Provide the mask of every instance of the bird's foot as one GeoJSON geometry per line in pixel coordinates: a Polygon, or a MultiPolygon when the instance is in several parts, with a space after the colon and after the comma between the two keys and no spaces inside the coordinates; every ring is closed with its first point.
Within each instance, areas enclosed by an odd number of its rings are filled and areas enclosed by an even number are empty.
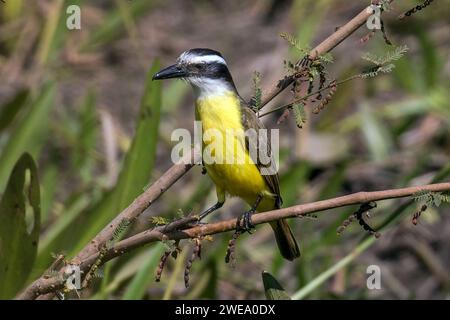
{"type": "Polygon", "coordinates": [[[193,222],[192,225],[192,226],[205,225],[209,223],[205,222],[204,222],[200,220],[197,220],[193,222]]]}
{"type": "Polygon", "coordinates": [[[253,229],[255,229],[255,227],[251,221],[251,217],[255,212],[254,208],[244,213],[238,218],[236,226],[236,231],[240,231],[247,232],[250,234],[251,234],[253,229]]]}

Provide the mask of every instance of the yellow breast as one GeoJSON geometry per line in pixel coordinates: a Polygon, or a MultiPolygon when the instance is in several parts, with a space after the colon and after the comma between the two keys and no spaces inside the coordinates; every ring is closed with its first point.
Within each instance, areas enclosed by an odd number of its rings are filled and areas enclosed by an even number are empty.
{"type": "MultiPolygon", "coordinates": [[[[252,205],[259,194],[264,195],[269,195],[272,199],[272,194],[258,168],[252,160],[245,146],[244,131],[241,120],[240,102],[237,96],[233,91],[223,95],[205,97],[196,101],[196,119],[202,122],[202,128],[204,137],[203,142],[203,151],[205,166],[209,175],[218,188],[220,188],[233,196],[238,196],[242,198],[252,205]],[[210,161],[206,161],[205,154],[210,154],[213,156],[210,161]],[[218,133],[223,138],[217,137],[218,133]]],[[[273,208],[273,200],[266,205],[273,208]]]]}

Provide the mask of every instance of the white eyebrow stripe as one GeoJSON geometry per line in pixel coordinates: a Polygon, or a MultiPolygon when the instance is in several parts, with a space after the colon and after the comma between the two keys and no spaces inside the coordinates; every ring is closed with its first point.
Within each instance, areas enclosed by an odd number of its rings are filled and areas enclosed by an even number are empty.
{"type": "Polygon", "coordinates": [[[187,54],[183,54],[180,58],[183,62],[188,63],[219,63],[225,65],[227,65],[225,60],[222,57],[215,55],[195,56],[187,54]]]}

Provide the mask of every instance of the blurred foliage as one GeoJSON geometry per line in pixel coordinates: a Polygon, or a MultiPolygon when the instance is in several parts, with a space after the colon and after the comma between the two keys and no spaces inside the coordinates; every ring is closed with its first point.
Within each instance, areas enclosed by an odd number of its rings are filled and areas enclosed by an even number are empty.
{"type": "Polygon", "coordinates": [[[285,291],[279,283],[271,274],[267,272],[263,272],[262,275],[262,279],[265,291],[266,298],[269,300],[290,300],[289,294],[288,296],[285,291]]]}
{"type": "MultiPolygon", "coordinates": [[[[278,66],[279,70],[262,71],[257,83],[248,80],[245,84],[258,100],[283,65],[277,46],[285,49],[287,61],[296,61],[300,58],[298,48],[310,48],[362,8],[360,3],[325,0],[291,1],[269,22],[261,18],[277,7],[277,2],[220,2],[122,0],[97,2],[57,0],[29,2],[15,0],[0,4],[0,133],[0,298],[11,298],[26,284],[44,272],[52,262],[52,253],[64,253],[69,260],[100,230],[170,165],[170,132],[177,127],[191,127],[194,116],[188,97],[189,87],[180,81],[166,83],[163,90],[160,82],[151,82],[153,73],[191,45],[214,46],[231,56],[229,63],[235,78],[251,79],[253,66],[278,66]],[[82,30],[69,31],[65,26],[66,8],[70,3],[82,6],[82,30]],[[215,29],[219,12],[228,12],[219,29],[215,29]],[[288,36],[293,48],[277,37],[281,32],[288,36]],[[112,73],[120,75],[117,82],[107,77],[112,73]],[[159,55],[164,63],[150,62],[159,55]]],[[[408,45],[410,51],[397,62],[391,74],[341,85],[327,107],[317,116],[310,113],[309,105],[302,105],[302,130],[290,118],[281,127],[281,190],[285,206],[328,198],[363,190],[375,190],[430,182],[437,173],[436,181],[448,179],[450,158],[450,96],[448,19],[450,0],[434,4],[401,22],[390,12],[386,13],[385,27],[396,46],[408,45]]],[[[218,235],[203,244],[203,257],[192,265],[190,290],[184,290],[182,270],[191,245],[186,241],[177,259],[169,258],[160,283],[154,283],[154,272],[165,247],[161,244],[141,248],[108,263],[103,268],[103,278],[94,280],[93,286],[83,293],[86,298],[156,299],[239,298],[372,298],[365,288],[366,261],[383,261],[408,286],[406,299],[424,290],[419,284],[432,275],[436,285],[425,297],[447,297],[450,289],[422,262],[426,257],[416,255],[416,274],[398,269],[398,255],[383,252],[383,243],[395,234],[396,244],[412,231],[423,242],[433,248],[448,270],[449,259],[440,254],[447,243],[438,236],[448,223],[448,206],[441,205],[439,213],[412,230],[408,228],[415,204],[411,202],[385,201],[373,210],[371,224],[383,229],[381,240],[368,237],[356,226],[350,226],[341,237],[335,231],[356,208],[339,209],[290,222],[301,244],[302,258],[291,263],[285,262],[277,252],[269,228],[261,227],[253,236],[243,235],[237,242],[237,269],[232,269],[223,262],[229,235],[218,235]]],[[[209,180],[195,167],[124,233],[131,234],[151,227],[150,216],[176,217],[178,212],[200,211],[213,200],[214,191],[209,180]]],[[[357,37],[365,36],[361,30],[333,51],[334,63],[326,65],[330,78],[343,79],[362,72],[370,64],[361,57],[378,64],[378,58],[392,51],[378,33],[367,43],[359,45],[357,37]]],[[[231,201],[222,214],[243,210],[242,203],[231,201]]],[[[386,288],[380,297],[400,297],[394,289],[386,288]]],[[[412,3],[401,3],[395,9],[396,13],[409,9],[412,3]]],[[[280,113],[266,121],[271,126],[280,113]]]]}
{"type": "Polygon", "coordinates": [[[33,159],[28,153],[24,153],[17,162],[12,171],[6,189],[0,202],[0,299],[11,299],[22,287],[28,277],[34,262],[36,256],[40,230],[40,203],[39,184],[36,165],[33,159]]]}

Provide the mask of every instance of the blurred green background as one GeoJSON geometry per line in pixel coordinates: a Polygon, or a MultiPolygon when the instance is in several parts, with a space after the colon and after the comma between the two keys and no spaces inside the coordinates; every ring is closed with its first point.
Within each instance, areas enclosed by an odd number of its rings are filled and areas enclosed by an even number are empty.
{"type": "MultiPolygon", "coordinates": [[[[170,166],[171,132],[177,128],[193,129],[194,111],[190,88],[181,81],[151,83],[150,77],[159,67],[173,63],[178,55],[189,48],[207,47],[219,50],[225,56],[241,95],[248,100],[253,92],[252,74],[255,70],[262,74],[262,88],[270,88],[284,73],[283,60],[301,58],[278,34],[285,32],[295,35],[304,46],[314,46],[364,8],[368,1],[297,0],[269,1],[154,1],[146,0],[84,1],[44,0],[40,1],[6,0],[0,7],[0,193],[4,195],[9,177],[16,162],[25,151],[36,160],[40,190],[40,235],[35,261],[21,261],[26,267],[3,284],[0,297],[9,299],[21,288],[46,270],[56,254],[74,255],[109,221],[170,166]],[[81,7],[81,30],[69,30],[65,27],[67,6],[76,3],[81,7]]],[[[177,260],[170,259],[159,283],[154,283],[154,272],[164,249],[162,244],[147,246],[107,263],[102,269],[103,276],[81,293],[84,299],[187,299],[210,298],[222,299],[265,298],[261,273],[264,269],[275,276],[290,296],[299,299],[358,299],[371,298],[394,299],[441,299],[450,297],[450,219],[448,207],[430,208],[422,216],[416,227],[410,221],[418,206],[405,200],[379,201],[377,209],[371,212],[370,224],[377,227],[387,224],[378,240],[368,237],[355,222],[339,237],[335,229],[357,208],[343,208],[320,213],[317,218],[291,219],[291,224],[301,244],[302,258],[291,263],[283,260],[278,252],[269,226],[259,226],[255,234],[242,236],[237,243],[237,267],[233,269],[223,261],[230,234],[221,234],[204,243],[202,259],[194,262],[189,290],[184,287],[183,274],[185,258],[191,255],[192,242],[182,241],[183,251],[177,260]],[[375,264],[382,269],[382,290],[367,290],[366,267],[375,264]]],[[[399,14],[415,5],[418,1],[395,1],[392,10],[384,15],[388,36],[395,45],[409,45],[408,55],[397,62],[393,73],[368,80],[359,80],[340,86],[334,98],[318,116],[308,113],[305,127],[298,130],[292,117],[280,125],[275,124],[280,113],[263,118],[267,126],[280,129],[281,159],[281,192],[286,206],[362,191],[370,191],[428,183],[441,171],[441,180],[449,180],[450,148],[450,1],[438,1],[420,13],[402,21],[396,20],[399,14]]],[[[144,213],[127,233],[132,234],[149,228],[151,216],[175,217],[180,212],[198,212],[215,202],[215,193],[208,178],[196,166],[144,213]]],[[[369,30],[362,28],[333,51],[334,63],[326,67],[330,78],[341,79],[360,72],[368,65],[359,57],[366,52],[382,54],[389,48],[378,33],[365,45],[359,41],[369,30]]],[[[239,199],[231,199],[211,220],[235,217],[246,209],[239,199]]],[[[19,255],[16,262],[28,255],[25,248],[0,252],[0,257],[19,255]]],[[[289,102],[290,95],[287,89],[271,106],[289,102]]],[[[28,232],[31,224],[39,225],[25,209],[28,232]]],[[[5,218],[11,230],[18,226],[5,218]]]]}

